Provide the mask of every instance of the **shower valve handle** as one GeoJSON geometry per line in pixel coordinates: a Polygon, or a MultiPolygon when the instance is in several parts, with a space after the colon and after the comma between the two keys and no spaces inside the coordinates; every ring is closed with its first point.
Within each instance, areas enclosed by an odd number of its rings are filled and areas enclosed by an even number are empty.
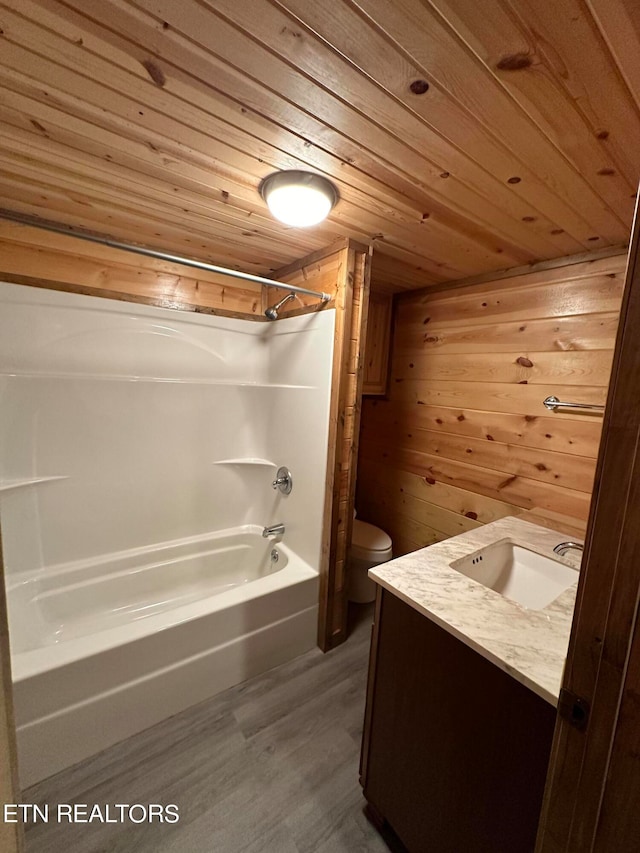
{"type": "Polygon", "coordinates": [[[272,489],[279,489],[281,493],[287,495],[291,493],[292,489],[292,476],[289,470],[285,467],[280,467],[277,472],[277,478],[272,483],[272,489]]]}

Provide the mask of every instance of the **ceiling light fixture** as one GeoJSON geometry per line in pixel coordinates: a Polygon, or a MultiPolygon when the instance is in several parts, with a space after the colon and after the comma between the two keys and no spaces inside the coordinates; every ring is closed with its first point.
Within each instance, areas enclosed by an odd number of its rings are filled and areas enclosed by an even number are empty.
{"type": "Polygon", "coordinates": [[[285,224],[296,227],[307,227],[317,224],[326,218],[339,199],[338,190],[331,181],[319,175],[304,171],[290,170],[273,173],[266,177],[260,184],[259,191],[274,217],[285,224]]]}

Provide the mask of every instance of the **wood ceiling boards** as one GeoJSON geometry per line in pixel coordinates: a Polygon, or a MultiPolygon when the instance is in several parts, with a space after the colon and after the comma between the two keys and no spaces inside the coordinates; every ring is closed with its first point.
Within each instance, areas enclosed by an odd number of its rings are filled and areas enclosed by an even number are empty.
{"type": "Polygon", "coordinates": [[[640,167],[640,16],[635,0],[348,0],[134,0],[3,0],[0,4],[0,206],[264,275],[345,235],[375,244],[374,285],[393,290],[407,289],[627,243],[640,167]],[[306,230],[286,228],[271,218],[256,190],[261,179],[274,170],[299,167],[326,174],[338,185],[342,199],[325,224],[306,230]]]}

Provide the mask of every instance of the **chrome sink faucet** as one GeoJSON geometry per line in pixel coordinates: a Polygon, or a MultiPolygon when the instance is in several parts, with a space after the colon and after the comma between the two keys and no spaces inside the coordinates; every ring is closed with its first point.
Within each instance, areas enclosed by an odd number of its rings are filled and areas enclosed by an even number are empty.
{"type": "Polygon", "coordinates": [[[280,535],[285,533],[285,527],[283,523],[278,523],[273,525],[264,527],[262,534],[262,538],[267,538],[271,536],[275,536],[280,535]]]}
{"type": "Polygon", "coordinates": [[[553,548],[553,552],[561,556],[565,556],[567,552],[572,549],[578,550],[582,552],[584,547],[582,543],[567,541],[557,545],[553,548]]]}

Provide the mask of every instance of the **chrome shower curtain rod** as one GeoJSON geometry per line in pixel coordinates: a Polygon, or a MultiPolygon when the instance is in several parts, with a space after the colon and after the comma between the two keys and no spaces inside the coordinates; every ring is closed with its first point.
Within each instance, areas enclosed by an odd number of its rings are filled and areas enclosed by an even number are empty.
{"type": "Polygon", "coordinates": [[[73,237],[165,261],[176,263],[219,274],[237,278],[254,283],[286,290],[294,293],[307,295],[319,299],[323,302],[329,302],[331,298],[330,294],[315,291],[294,285],[283,283],[263,277],[184,257],[114,240],[108,237],[81,231],[70,231],[68,227],[48,220],[42,220],[36,217],[7,210],[0,209],[0,218],[73,237]]]}

